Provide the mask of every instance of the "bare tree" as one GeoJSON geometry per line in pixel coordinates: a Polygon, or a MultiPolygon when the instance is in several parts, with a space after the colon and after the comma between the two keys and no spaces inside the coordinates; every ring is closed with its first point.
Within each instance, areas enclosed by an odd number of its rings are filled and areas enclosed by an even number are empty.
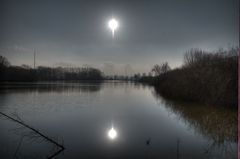
{"type": "Polygon", "coordinates": [[[153,66],[152,71],[155,75],[155,76],[159,76],[161,73],[161,67],[157,64],[153,66]]]}
{"type": "Polygon", "coordinates": [[[10,62],[7,60],[8,59],[0,55],[0,68],[5,67],[9,67],[10,66],[10,62]]]}
{"type": "Polygon", "coordinates": [[[152,71],[155,75],[156,76],[158,76],[167,72],[172,69],[170,67],[168,64],[168,62],[165,62],[160,65],[157,64],[153,66],[152,71]]]}
{"type": "Polygon", "coordinates": [[[170,65],[169,67],[168,62],[166,62],[162,64],[161,67],[161,72],[164,73],[165,73],[171,70],[170,65]]]}

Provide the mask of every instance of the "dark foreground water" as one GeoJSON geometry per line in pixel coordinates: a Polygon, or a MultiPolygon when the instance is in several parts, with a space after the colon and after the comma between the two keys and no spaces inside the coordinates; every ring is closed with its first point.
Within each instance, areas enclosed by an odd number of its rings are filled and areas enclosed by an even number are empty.
{"type": "MultiPolygon", "coordinates": [[[[191,104],[187,103],[180,103],[166,100],[157,95],[152,87],[134,83],[110,82],[103,83],[87,83],[77,84],[71,83],[65,84],[61,83],[47,84],[31,84],[25,85],[19,84],[5,88],[1,88],[0,93],[0,111],[20,120],[37,129],[44,134],[63,144],[66,149],[56,157],[60,159],[91,158],[121,158],[172,159],[228,159],[237,158],[237,114],[236,110],[191,104]]],[[[0,159],[6,159],[21,158],[25,159],[40,158],[47,158],[56,152],[59,148],[21,125],[0,115],[0,159]]]]}

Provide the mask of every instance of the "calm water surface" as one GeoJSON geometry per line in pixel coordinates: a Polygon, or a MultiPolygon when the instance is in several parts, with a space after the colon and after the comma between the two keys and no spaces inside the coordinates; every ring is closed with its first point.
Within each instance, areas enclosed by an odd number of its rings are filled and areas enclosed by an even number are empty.
{"type": "MultiPolygon", "coordinates": [[[[60,159],[89,158],[140,158],[153,159],[157,158],[172,159],[232,159],[237,158],[237,114],[236,110],[191,104],[187,103],[179,103],[167,100],[156,94],[153,87],[143,85],[134,83],[112,82],[106,82],[102,83],[70,83],[64,84],[64,83],[18,84],[0,89],[0,111],[19,119],[39,130],[44,134],[51,137],[65,146],[65,151],[56,157],[60,159]]],[[[57,147],[18,124],[0,115],[0,158],[6,159],[19,158],[46,158],[58,150],[57,147]]]]}

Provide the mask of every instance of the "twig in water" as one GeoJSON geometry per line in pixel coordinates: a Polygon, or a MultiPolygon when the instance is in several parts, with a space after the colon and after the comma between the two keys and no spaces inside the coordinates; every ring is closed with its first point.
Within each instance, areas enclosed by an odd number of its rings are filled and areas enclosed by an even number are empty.
{"type": "Polygon", "coordinates": [[[31,130],[48,141],[51,143],[55,144],[58,147],[60,147],[60,150],[56,152],[52,155],[47,158],[50,159],[51,159],[56,156],[63,151],[64,151],[65,147],[52,139],[49,137],[41,133],[41,132],[34,128],[30,126],[25,123],[18,117],[17,118],[21,120],[14,119],[13,117],[12,117],[4,113],[0,112],[0,114],[4,116],[9,119],[10,119],[15,122],[20,124],[25,127],[31,130]]]}

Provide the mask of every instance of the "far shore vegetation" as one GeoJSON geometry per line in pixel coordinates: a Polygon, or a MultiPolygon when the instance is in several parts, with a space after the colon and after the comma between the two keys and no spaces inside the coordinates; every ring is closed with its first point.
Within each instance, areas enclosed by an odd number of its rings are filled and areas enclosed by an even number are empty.
{"type": "Polygon", "coordinates": [[[98,69],[90,67],[56,67],[52,68],[52,67],[39,66],[35,69],[27,65],[17,66],[12,66],[6,58],[2,56],[0,56],[0,81],[3,82],[28,82],[49,81],[66,81],[91,80],[103,80],[103,73],[98,69]]]}
{"type": "Polygon", "coordinates": [[[155,90],[160,94],[165,97],[180,100],[215,105],[233,107],[237,108],[238,96],[238,48],[231,48],[226,50],[222,49],[215,51],[209,52],[198,49],[191,49],[185,53],[183,65],[177,68],[171,69],[167,62],[154,65],[150,72],[141,74],[139,73],[132,76],[105,76],[99,69],[90,67],[54,67],[54,68],[42,66],[38,66],[37,68],[33,68],[27,65],[17,66],[11,65],[7,58],[0,56],[0,82],[28,82],[51,81],[85,81],[120,80],[135,81],[149,84],[154,86],[155,90]]]}

